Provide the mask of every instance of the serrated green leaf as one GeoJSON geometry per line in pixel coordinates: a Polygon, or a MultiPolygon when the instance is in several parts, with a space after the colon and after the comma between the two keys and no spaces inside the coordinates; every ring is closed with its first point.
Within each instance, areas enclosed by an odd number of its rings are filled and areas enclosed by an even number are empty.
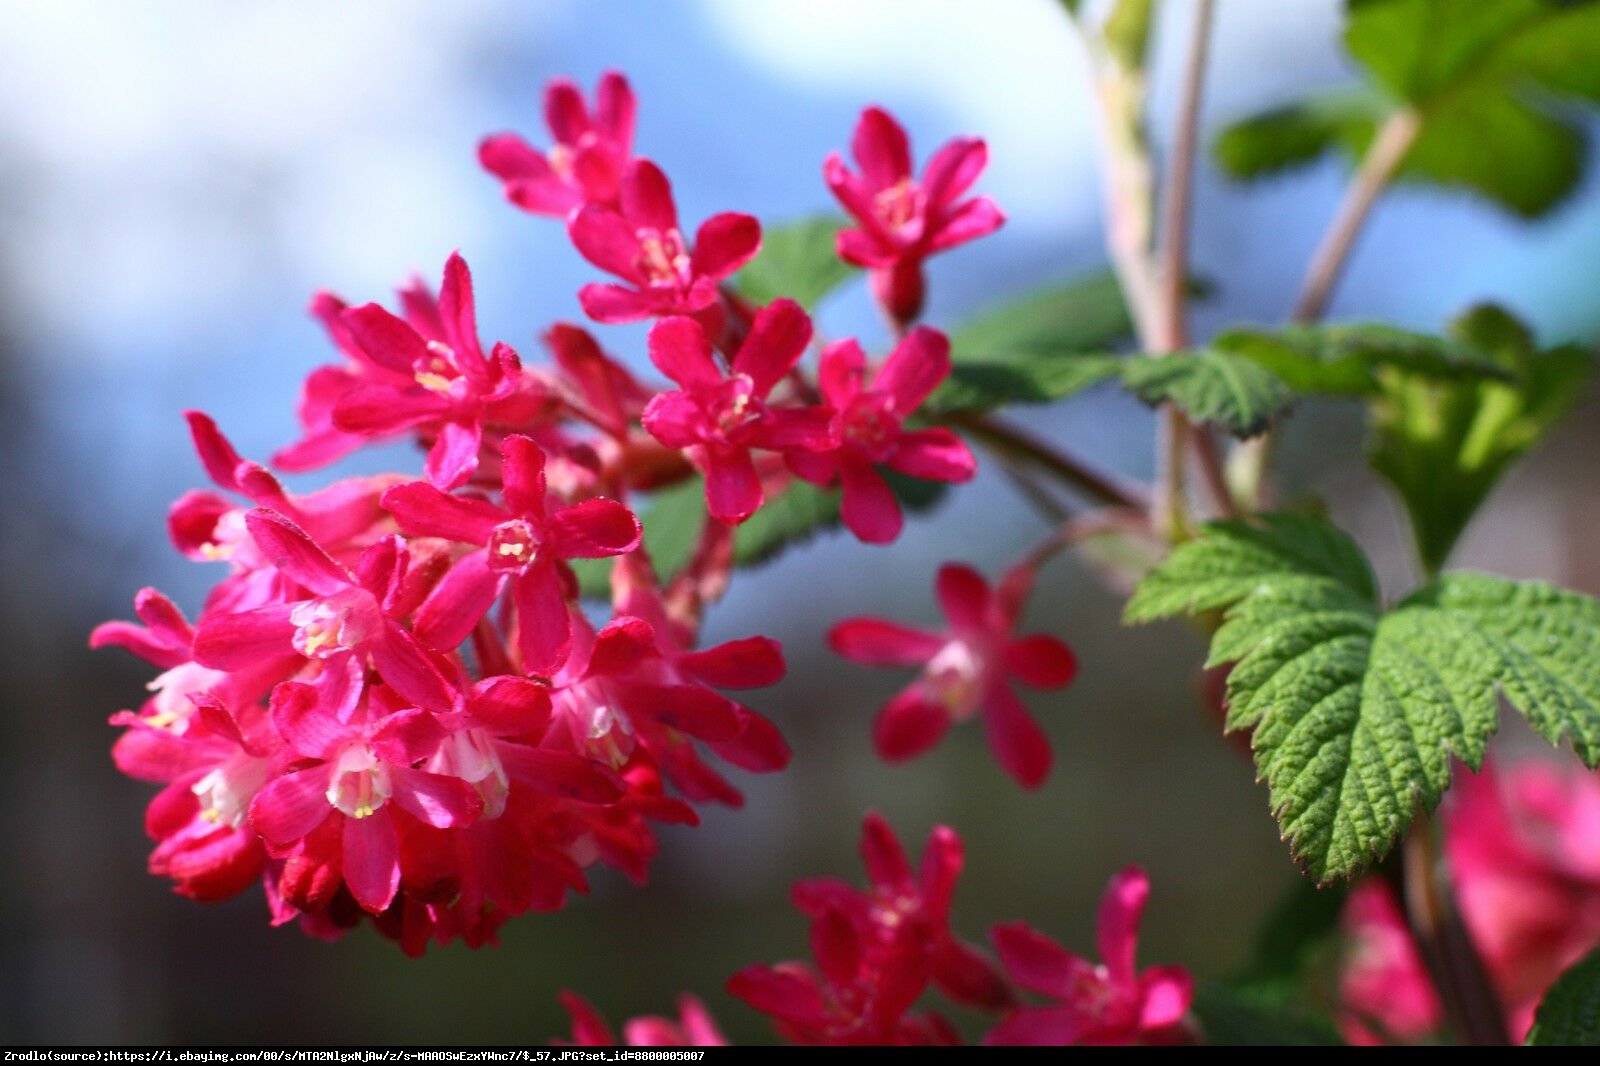
{"type": "Polygon", "coordinates": [[[1396,366],[1378,373],[1378,393],[1372,404],[1371,465],[1397,489],[1410,516],[1420,559],[1430,572],[1439,568],[1483,501],[1507,469],[1549,431],[1576,401],[1592,362],[1589,353],[1572,345],[1538,352],[1526,328],[1501,309],[1485,306],[1474,309],[1451,326],[1454,339],[1503,371],[1510,380],[1446,381],[1396,366]]]}
{"type": "Polygon", "coordinates": [[[1531,1046],[1600,1046],[1600,948],[1567,969],[1546,992],[1536,1012],[1534,1022],[1525,1042],[1531,1046]]]}
{"type": "Polygon", "coordinates": [[[1049,287],[983,312],[950,334],[954,362],[991,360],[1021,353],[1075,353],[1108,351],[1132,335],[1132,323],[1119,286],[1111,274],[1102,274],[1078,281],[1049,287]]]}
{"type": "Polygon", "coordinates": [[[1329,326],[1294,326],[1276,330],[1236,328],[1221,332],[1210,346],[1247,358],[1275,374],[1298,394],[1363,395],[1378,392],[1377,371],[1390,365],[1429,378],[1464,380],[1487,378],[1513,381],[1514,375],[1497,363],[1481,355],[1477,349],[1462,342],[1378,324],[1357,324],[1329,326]]]}
{"type": "Polygon", "coordinates": [[[1385,114],[1403,106],[1414,112],[1421,124],[1396,176],[1474,191],[1525,217],[1535,217],[1556,204],[1577,185],[1583,161],[1581,130],[1550,105],[1555,97],[1600,101],[1600,4],[1577,0],[1352,0],[1345,38],[1350,53],[1367,71],[1372,84],[1349,100],[1365,99],[1370,109],[1320,96],[1251,118],[1226,130],[1215,146],[1226,171],[1244,178],[1315,158],[1336,145],[1357,159],[1365,152],[1385,114]]]}
{"type": "Polygon", "coordinates": [[[1127,360],[1123,366],[1123,381],[1143,402],[1153,405],[1171,401],[1194,421],[1219,425],[1235,436],[1243,439],[1260,433],[1291,407],[1296,397],[1282,379],[1256,362],[1217,348],[1206,348],[1187,353],[1177,353],[1163,357],[1141,356],[1127,360]]]}
{"type": "Polygon", "coordinates": [[[1248,991],[1226,985],[1202,983],[1196,988],[1193,1009],[1199,1019],[1205,1043],[1214,1046],[1341,1046],[1345,1043],[1329,1023],[1296,1006],[1260,999],[1248,991]]]}
{"type": "Polygon", "coordinates": [[[1259,526],[1230,522],[1209,525],[1201,539],[1181,545],[1141,584],[1125,611],[1128,622],[1222,609],[1225,618],[1213,639],[1208,665],[1234,664],[1227,684],[1228,730],[1250,729],[1258,774],[1269,786],[1271,806],[1296,856],[1321,883],[1351,875],[1387,850],[1409,823],[1419,801],[1431,809],[1448,786],[1452,758],[1477,768],[1495,724],[1500,693],[1554,744],[1568,736],[1588,766],[1600,762],[1600,673],[1589,667],[1600,654],[1600,605],[1590,598],[1537,582],[1520,583],[1479,575],[1451,575],[1429,583],[1385,613],[1379,610],[1369,566],[1353,541],[1332,527],[1308,518],[1273,514],[1259,526]]]}
{"type": "Polygon", "coordinates": [[[758,305],[764,305],[781,297],[791,298],[810,311],[831,291],[850,277],[856,268],[837,257],[835,242],[838,232],[848,224],[837,216],[821,216],[763,231],[760,252],[734,276],[734,285],[745,298],[758,305]]]}

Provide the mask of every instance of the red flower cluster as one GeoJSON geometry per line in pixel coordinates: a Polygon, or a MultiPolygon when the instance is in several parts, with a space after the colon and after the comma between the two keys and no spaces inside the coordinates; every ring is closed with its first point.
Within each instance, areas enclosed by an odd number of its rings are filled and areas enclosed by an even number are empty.
{"type": "MultiPolygon", "coordinates": [[[[479,156],[519,207],[563,219],[577,253],[620,280],[581,291],[584,312],[602,324],[652,318],[648,357],[676,388],[644,386],[579,326],[558,323],[544,335],[552,360],[532,366],[507,344],[480,341],[468,264],[452,254],[437,290],[415,281],[392,310],[320,293],[311,304],[340,358],[307,376],[299,405],[301,436],[273,457],[280,470],[313,471],[371,443],[410,438],[425,450],[421,478],[399,474],[344,479],[309,495],[290,494],[265,466],[242,458],[207,415],[188,415],[195,448],[216,490],[185,494],[171,509],[170,534],[182,553],[226,568],[193,623],[154,589],[136,597],[137,622],[107,622],[90,643],[126,647],[164,670],[143,707],[117,714],[116,762],[127,773],[165,786],[148,809],[152,868],[194,899],[224,899],[261,880],[274,918],[331,937],[366,918],[412,953],[434,940],[485,943],[510,914],[559,908],[599,861],[642,881],[656,846],[653,824],[696,822],[695,802],[743,802],[709,756],[758,772],[783,768],[790,752],[772,724],[721,691],[773,685],[786,669],[777,643],[760,636],[699,647],[701,615],[729,579],[731,530],[797,477],[842,486],[844,523],[865,541],[888,542],[900,532],[900,510],[878,467],[949,483],[971,478],[975,461],[953,432],[905,425],[950,369],[947,341],[930,328],[913,331],[874,373],[853,339],[827,347],[816,383],[799,366],[813,338],[809,316],[789,299],[753,308],[724,283],[760,248],[757,220],[731,212],[712,216],[687,240],[662,169],[632,152],[635,98],[621,75],[604,76],[592,108],[567,81],[549,87],[545,109],[555,146],[542,153],[511,133],[486,139],[479,156]],[[692,476],[702,472],[711,520],[681,573],[659,574],[643,551],[634,497],[692,476]],[[573,562],[610,559],[611,619],[595,624],[580,610],[573,562]]],[[[847,954],[846,912],[864,937],[860,907],[838,905],[825,922],[847,954]]],[[[930,965],[952,983],[963,951],[949,942],[930,965]]],[[[958,193],[978,174],[968,152],[951,189],[958,193]]],[[[919,256],[953,242],[932,237],[906,246],[919,256]]]]}
{"type": "MultiPolygon", "coordinates": [[[[914,871],[898,839],[882,817],[870,813],[864,821],[861,852],[872,885],[864,891],[829,877],[796,884],[792,900],[811,921],[812,964],[795,962],[747,967],[727,982],[729,991],[771,1018],[780,1035],[796,1045],[948,1046],[963,1043],[958,1030],[941,1013],[912,1011],[930,985],[958,1004],[1001,1016],[982,1042],[997,1045],[1174,1043],[1190,1039],[1183,1022],[1193,998],[1192,979],[1181,967],[1135,969],[1138,928],[1150,885],[1142,871],[1131,867],[1114,876],[1100,909],[1098,939],[1104,963],[1094,963],[1068,952],[1021,922],[997,926],[990,931],[1004,970],[981,950],[956,937],[948,926],[955,883],[964,862],[961,839],[948,827],[936,827],[929,836],[919,871],[914,871]],[[1040,1007],[1025,1002],[1022,990],[1038,993],[1055,1002],[1040,1007]]],[[[697,998],[684,996],[681,1024],[653,1017],[629,1022],[624,1031],[630,1046],[721,1044],[725,1041],[697,998]]],[[[613,1034],[588,1003],[568,992],[562,1000],[573,1020],[573,1044],[616,1044],[613,1034]]]]}

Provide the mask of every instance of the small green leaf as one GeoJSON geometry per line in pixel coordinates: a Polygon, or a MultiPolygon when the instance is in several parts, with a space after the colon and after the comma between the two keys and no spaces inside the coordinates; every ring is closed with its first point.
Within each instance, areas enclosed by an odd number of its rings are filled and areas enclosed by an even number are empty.
{"type": "Polygon", "coordinates": [[[1221,984],[1201,983],[1196,989],[1193,1009],[1200,1022],[1205,1044],[1216,1046],[1342,1046],[1345,1042],[1328,1022],[1297,1006],[1264,1000],[1245,990],[1221,984]]]}
{"type": "Polygon", "coordinates": [[[1532,447],[1575,402],[1593,360],[1587,352],[1572,345],[1538,352],[1525,327],[1499,308],[1482,305],[1452,324],[1453,339],[1502,371],[1505,380],[1446,381],[1395,365],[1378,374],[1378,393],[1372,405],[1371,465],[1397,489],[1408,510],[1421,561],[1430,572],[1439,568],[1481,504],[1510,465],[1532,447]]]}
{"type": "Polygon", "coordinates": [[[1383,112],[1383,102],[1368,90],[1328,92],[1262,113],[1226,128],[1212,144],[1213,154],[1223,171],[1237,180],[1252,180],[1315,161],[1333,147],[1346,146],[1359,156],[1383,112]]]}
{"type": "Polygon", "coordinates": [[[1120,361],[1106,352],[1129,337],[1133,328],[1116,278],[1108,274],[1065,285],[1050,287],[984,313],[952,333],[952,375],[924,404],[923,413],[934,414],[991,409],[1016,403],[1044,403],[1063,398],[1116,375],[1120,361]]]}
{"type": "Polygon", "coordinates": [[[1351,875],[1386,851],[1409,823],[1419,800],[1431,809],[1448,786],[1453,757],[1478,768],[1503,695],[1552,744],[1568,737],[1587,765],[1600,764],[1600,675],[1589,667],[1600,655],[1600,604],[1587,597],[1537,582],[1519,583],[1482,575],[1451,575],[1427,584],[1387,612],[1380,611],[1366,558],[1347,536],[1317,520],[1282,514],[1264,517],[1261,527],[1231,521],[1208,526],[1203,537],[1179,546],[1137,589],[1125,612],[1128,622],[1223,609],[1225,619],[1213,638],[1208,665],[1234,664],[1227,684],[1228,730],[1251,729],[1257,771],[1269,786],[1270,802],[1294,854],[1320,883],[1351,875]]]}
{"type": "Polygon", "coordinates": [[[1255,362],[1216,348],[1206,348],[1187,353],[1176,353],[1162,357],[1140,355],[1123,364],[1123,381],[1143,402],[1153,405],[1171,401],[1195,422],[1216,423],[1238,438],[1246,438],[1262,432],[1294,403],[1295,395],[1280,377],[1255,362]]]}
{"type": "Polygon", "coordinates": [[[1525,1043],[1532,1046],[1600,1046],[1600,948],[1567,969],[1546,992],[1537,1010],[1533,1026],[1525,1043]]]}
{"type": "Polygon", "coordinates": [[[734,278],[734,283],[742,295],[752,303],[763,305],[782,297],[791,298],[810,311],[831,291],[850,277],[856,268],[840,259],[835,250],[836,235],[848,224],[836,216],[822,216],[764,231],[760,251],[734,278]]]}
{"type": "Polygon", "coordinates": [[[1103,274],[1075,282],[1046,288],[983,313],[951,333],[952,359],[957,362],[990,360],[1020,353],[1076,353],[1109,351],[1132,335],[1132,323],[1118,283],[1111,274],[1103,274]]]}
{"type": "Polygon", "coordinates": [[[1397,177],[1472,190],[1526,218],[1549,210],[1575,188],[1582,172],[1583,146],[1580,128],[1561,114],[1558,98],[1600,102],[1600,4],[1583,0],[1351,0],[1345,38],[1348,49],[1369,75],[1370,84],[1355,93],[1318,97],[1267,112],[1231,127],[1217,140],[1216,151],[1227,172],[1249,178],[1316,158],[1337,145],[1356,159],[1365,153],[1385,116],[1406,107],[1419,119],[1419,130],[1399,169],[1397,177]]]}
{"type": "Polygon", "coordinates": [[[1046,403],[1063,398],[1118,375],[1122,361],[1116,356],[1092,353],[1053,353],[1021,352],[1009,357],[955,362],[949,379],[922,405],[922,414],[940,414],[957,411],[987,410],[1017,403],[1046,403]]]}
{"type": "Polygon", "coordinates": [[[1117,0],[1105,22],[1103,34],[1108,50],[1123,67],[1136,70],[1143,66],[1148,45],[1155,0],[1117,0]]]}
{"type": "Polygon", "coordinates": [[[1377,324],[1295,326],[1277,330],[1237,328],[1224,331],[1211,342],[1211,346],[1244,357],[1273,372],[1298,394],[1366,395],[1378,392],[1378,369],[1390,365],[1428,378],[1459,379],[1494,378],[1511,381],[1515,376],[1465,343],[1377,324]]]}

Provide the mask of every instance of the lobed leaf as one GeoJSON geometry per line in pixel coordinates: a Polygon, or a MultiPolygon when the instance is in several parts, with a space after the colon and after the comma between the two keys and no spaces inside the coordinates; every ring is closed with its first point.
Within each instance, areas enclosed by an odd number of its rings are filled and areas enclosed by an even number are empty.
{"type": "Polygon", "coordinates": [[[1600,674],[1587,667],[1600,653],[1600,604],[1587,597],[1540,583],[1466,574],[1439,578],[1383,613],[1365,557],[1344,533],[1313,519],[1275,514],[1256,527],[1239,522],[1213,523],[1201,539],[1181,545],[1141,584],[1125,611],[1128,622],[1215,610],[1225,611],[1207,665],[1234,664],[1227,683],[1228,730],[1250,729],[1258,774],[1268,784],[1270,804],[1294,853],[1320,883],[1351,875],[1389,849],[1409,823],[1419,802],[1432,809],[1448,786],[1453,758],[1477,769],[1495,725],[1500,694],[1554,744],[1568,736],[1588,766],[1600,764],[1600,674]]]}
{"type": "Polygon", "coordinates": [[[1394,367],[1426,377],[1450,380],[1492,378],[1512,380],[1514,375],[1470,346],[1448,338],[1408,331],[1378,323],[1328,326],[1294,326],[1273,330],[1244,327],[1225,331],[1212,340],[1212,346],[1248,359],[1274,373],[1296,392],[1335,395],[1368,395],[1379,391],[1378,373],[1382,367],[1394,367]]]}
{"type": "Polygon", "coordinates": [[[1296,396],[1280,377],[1256,362],[1213,346],[1186,353],[1136,357],[1123,364],[1123,379],[1128,388],[1149,405],[1172,402],[1196,422],[1218,424],[1236,437],[1245,438],[1259,434],[1292,406],[1296,396]]]}

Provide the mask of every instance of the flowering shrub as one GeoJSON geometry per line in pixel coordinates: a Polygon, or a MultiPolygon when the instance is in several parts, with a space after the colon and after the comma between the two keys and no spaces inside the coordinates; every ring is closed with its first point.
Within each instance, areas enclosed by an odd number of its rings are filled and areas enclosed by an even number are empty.
{"type": "MultiPolygon", "coordinates": [[[[887,822],[868,814],[861,846],[869,888],[821,877],[796,884],[792,901],[809,922],[812,961],[746,966],[726,986],[794,1044],[1126,1044],[1303,1036],[1360,1041],[1566,1039],[1594,1030],[1595,970],[1580,961],[1600,940],[1600,784],[1578,768],[1534,761],[1463,778],[1434,822],[1457,761],[1479,770],[1503,702],[1592,767],[1600,758],[1600,603],[1546,584],[1440,570],[1497,477],[1553,424],[1575,396],[1590,354],[1572,345],[1546,349],[1505,309],[1474,307],[1438,336],[1377,325],[1319,325],[1331,287],[1374,197],[1397,175],[1467,186],[1526,215],[1552,205],[1571,181],[1485,172],[1436,147],[1468,129],[1494,137],[1505,106],[1546,131],[1566,128],[1520,95],[1527,87],[1592,100],[1600,5],[1497,0],[1466,10],[1448,0],[1353,2],[1347,44],[1373,81],[1348,121],[1314,100],[1229,128],[1218,158],[1241,178],[1277,169],[1348,141],[1360,169],[1288,328],[1232,328],[1199,345],[1188,336],[1185,227],[1210,2],[1198,3],[1187,91],[1161,196],[1141,129],[1149,5],[1123,0],[1103,22],[1067,2],[1095,62],[1108,136],[1110,244],[1122,296],[1112,325],[1087,346],[1024,343],[1029,305],[1070,319],[1081,291],[1055,291],[1017,306],[991,348],[964,349],[922,318],[928,259],[995,232],[1005,216],[976,186],[988,160],[982,139],[949,140],[917,172],[906,131],[886,109],[869,106],[822,176],[850,219],[777,230],[727,211],[685,232],[663,167],[634,153],[635,95],[622,74],[605,74],[591,100],[566,80],[546,90],[547,150],[509,133],[486,138],[478,155],[517,208],[563,221],[576,253],[613,279],[584,285],[578,302],[598,325],[649,321],[645,352],[664,382],[639,379],[582,325],[550,325],[535,358],[479,336],[468,264],[452,254],[437,289],[415,283],[390,308],[319,293],[312,305],[337,355],[305,378],[299,437],[272,458],[280,470],[313,472],[369,444],[409,438],[424,453],[418,470],[346,479],[293,495],[199,411],[187,415],[199,462],[215,486],[174,503],[169,532],[181,553],[218,567],[219,582],[192,619],[154,588],[136,594],[136,622],[106,622],[90,643],[125,647],[161,669],[143,706],[115,714],[117,767],[162,787],[147,810],[151,870],[195,900],[227,899],[261,883],[272,920],[330,940],[365,922],[413,956],[453,939],[483,946],[510,917],[559,909],[605,865],[645,884],[662,824],[696,824],[703,805],[743,803],[717,765],[780,772],[791,758],[780,731],[740,696],[784,677],[782,649],[760,633],[707,647],[701,624],[739,568],[820,525],[837,524],[867,545],[893,545],[914,506],[976,474],[976,448],[997,458],[1051,519],[1052,530],[992,584],[967,564],[946,563],[934,579],[944,631],[858,616],[834,624],[828,642],[845,659],[922,671],[877,717],[871,736],[884,760],[908,760],[978,713],[1000,768],[1026,790],[1051,773],[1051,745],[1011,683],[1058,691],[1076,674],[1075,654],[1051,634],[1018,635],[1038,570],[1092,535],[1128,543],[1129,622],[1190,615],[1212,638],[1209,667],[1225,667],[1226,727],[1245,732],[1290,850],[1315,884],[1356,883],[1338,920],[1297,921],[1293,955],[1336,959],[1332,997],[1299,962],[1199,990],[1184,967],[1136,965],[1137,932],[1152,886],[1136,866],[1112,875],[1099,915],[1097,963],[1018,920],[991,929],[992,954],[952,930],[952,900],[964,850],[954,829],[934,829],[916,870],[887,822]],[[1425,582],[1392,604],[1381,600],[1363,549],[1322,517],[1262,508],[1273,495],[1267,441],[1295,401],[1332,395],[1367,405],[1374,464],[1407,506],[1425,582]],[[1160,464],[1152,486],[1129,485],[1006,420],[1007,406],[1051,401],[1111,379],[1160,410],[1160,464]],[[855,338],[819,338],[808,309],[859,267],[894,336],[881,358],[855,338]],[[928,1001],[936,995],[990,1019],[969,1033],[928,1001]],[[793,499],[809,517],[769,520],[793,499]]],[[[725,1043],[705,1004],[686,993],[677,1019],[637,1018],[619,1032],[630,1046],[725,1043]]],[[[574,1044],[619,1043],[597,1008],[568,994],[574,1044]]]]}

